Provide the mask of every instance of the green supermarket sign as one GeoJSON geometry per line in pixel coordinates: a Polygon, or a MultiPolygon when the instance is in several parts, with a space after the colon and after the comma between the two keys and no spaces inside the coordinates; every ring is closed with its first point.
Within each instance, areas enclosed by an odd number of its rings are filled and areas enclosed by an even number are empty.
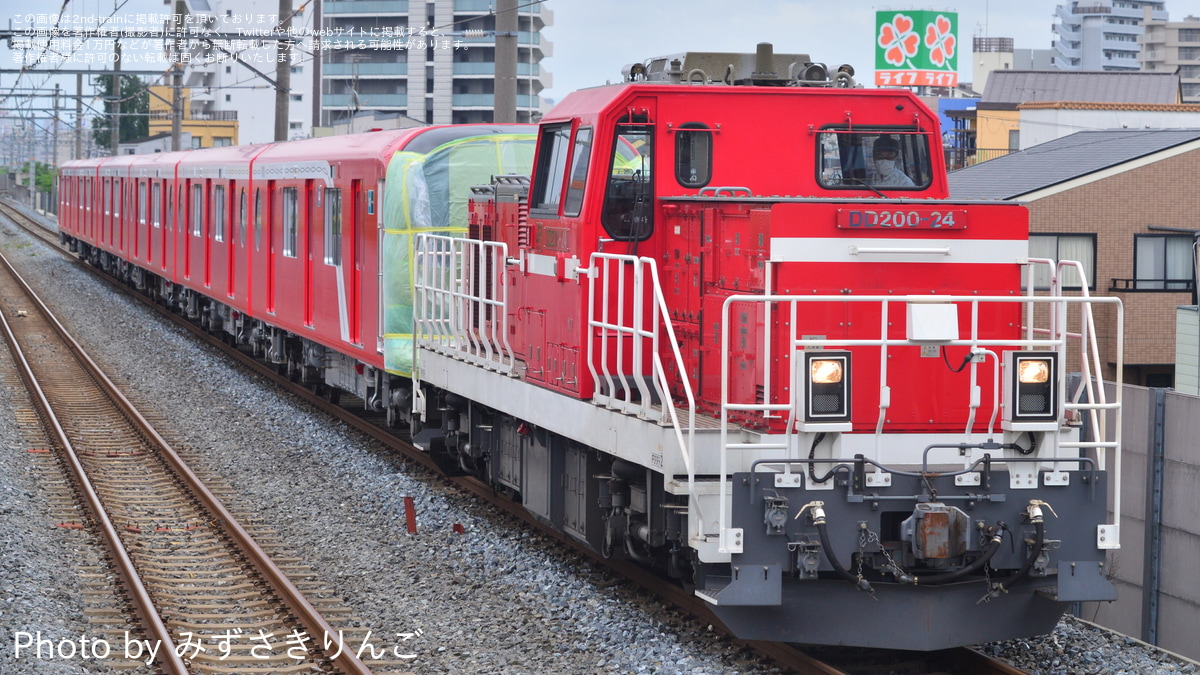
{"type": "Polygon", "coordinates": [[[876,16],[875,45],[876,61],[876,86],[924,86],[955,87],[958,82],[957,62],[959,50],[957,13],[933,11],[877,11],[876,16]]]}

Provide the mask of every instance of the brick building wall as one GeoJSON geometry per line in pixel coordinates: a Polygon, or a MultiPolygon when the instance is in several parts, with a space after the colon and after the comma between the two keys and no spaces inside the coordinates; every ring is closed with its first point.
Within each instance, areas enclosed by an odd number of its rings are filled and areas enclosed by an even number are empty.
{"type": "MultiPolygon", "coordinates": [[[[1116,295],[1122,299],[1125,309],[1125,382],[1145,385],[1148,375],[1173,372],[1175,341],[1175,306],[1192,304],[1191,291],[1112,290],[1114,279],[1132,279],[1134,275],[1134,240],[1136,234],[1171,234],[1167,232],[1151,230],[1150,226],[1190,229],[1200,229],[1200,193],[1188,177],[1200,175],[1200,151],[1191,151],[1041,197],[1029,202],[1031,233],[1096,234],[1096,265],[1093,295],[1116,295]]],[[[1096,319],[1101,354],[1113,354],[1116,327],[1115,312],[1101,309],[1096,319]]],[[[1114,375],[1112,364],[1105,364],[1105,377],[1114,375]]]]}

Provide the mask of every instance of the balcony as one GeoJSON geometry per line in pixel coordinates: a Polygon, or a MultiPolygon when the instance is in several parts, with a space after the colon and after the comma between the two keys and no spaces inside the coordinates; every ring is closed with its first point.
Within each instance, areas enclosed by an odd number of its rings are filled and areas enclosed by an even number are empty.
{"type": "MultiPolygon", "coordinates": [[[[357,95],[357,109],[406,108],[408,104],[408,94],[373,94],[365,93],[357,95]]],[[[325,94],[322,98],[322,108],[348,108],[354,106],[354,96],[350,94],[325,94]]]]}
{"type": "MultiPolygon", "coordinates": [[[[495,0],[455,0],[454,5],[454,10],[456,13],[463,12],[476,12],[489,13],[494,11],[495,7],[495,0]]],[[[532,4],[534,5],[519,8],[519,13],[523,15],[534,13],[541,13],[542,9],[540,4],[532,4]]]]}
{"type": "MultiPolygon", "coordinates": [[[[463,38],[456,40],[461,42],[465,46],[476,46],[491,45],[495,43],[495,37],[491,35],[487,35],[479,38],[463,38]]],[[[539,45],[541,42],[540,33],[532,33],[528,31],[518,31],[518,42],[522,45],[539,45]]]]}
{"type": "Polygon", "coordinates": [[[358,0],[354,1],[340,0],[330,0],[323,3],[323,15],[328,16],[342,14],[403,14],[409,12],[409,5],[408,0],[358,0]]]}
{"type": "Polygon", "coordinates": [[[1012,153],[1018,151],[1011,149],[986,149],[964,148],[952,148],[947,150],[947,166],[949,171],[957,170],[1012,153]]]}
{"type": "MultiPolygon", "coordinates": [[[[495,66],[494,62],[455,62],[453,65],[453,75],[458,76],[469,76],[473,75],[488,76],[494,76],[495,66]]],[[[518,76],[523,77],[538,76],[540,73],[540,64],[518,63],[518,76]]]]}
{"type": "MultiPolygon", "coordinates": [[[[238,111],[234,110],[217,110],[213,111],[191,110],[184,113],[183,121],[238,121],[238,111]]],[[[151,110],[149,113],[149,120],[154,121],[172,121],[172,112],[169,110],[151,110]]]]}
{"type": "Polygon", "coordinates": [[[391,77],[407,77],[407,60],[399,62],[377,63],[327,63],[322,65],[323,75],[329,77],[352,77],[356,75],[363,77],[376,77],[380,76],[391,77]]]}
{"type": "MultiPolygon", "coordinates": [[[[490,109],[494,108],[494,94],[454,94],[452,98],[452,106],[455,108],[485,108],[490,109]]],[[[518,108],[527,109],[538,107],[538,97],[529,95],[518,95],[516,104],[518,108]]]]}

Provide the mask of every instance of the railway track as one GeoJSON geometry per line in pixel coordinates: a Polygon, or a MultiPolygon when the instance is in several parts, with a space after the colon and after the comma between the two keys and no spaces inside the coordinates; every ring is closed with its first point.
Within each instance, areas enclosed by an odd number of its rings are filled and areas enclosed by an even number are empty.
{"type": "MultiPolygon", "coordinates": [[[[808,651],[792,645],[780,643],[737,641],[748,648],[771,660],[787,671],[807,675],[853,675],[860,672],[879,673],[880,664],[892,663],[908,669],[894,672],[919,674],[931,672],[978,675],[1013,675],[1025,672],[966,648],[932,654],[894,653],[875,650],[868,658],[861,657],[861,651],[808,651]]],[[[195,336],[227,354],[255,372],[349,425],[369,435],[405,457],[437,473],[442,473],[429,456],[386,428],[379,416],[364,415],[346,407],[348,396],[338,405],[308,388],[293,382],[248,354],[229,345],[178,315],[136,293],[130,293],[164,316],[189,329],[195,336]]],[[[719,623],[701,599],[639,566],[625,561],[605,560],[597,553],[580,545],[568,536],[545,527],[517,503],[496,495],[491,487],[473,478],[458,476],[445,478],[460,489],[487,501],[517,519],[536,528],[545,535],[608,567],[674,606],[721,631],[719,623]]],[[[63,255],[76,259],[58,244],[57,236],[16,210],[0,201],[0,212],[51,245],[63,255]]],[[[99,276],[120,290],[129,290],[106,275],[99,276]]]]}
{"type": "MultiPolygon", "coordinates": [[[[60,526],[98,532],[119,579],[119,589],[108,588],[108,598],[126,597],[128,606],[111,605],[92,612],[116,624],[134,619],[142,628],[121,646],[139,645],[138,658],[166,673],[330,672],[367,674],[372,670],[355,654],[364,639],[363,630],[349,628],[358,621],[335,599],[309,599],[299,585],[315,589],[317,583],[294,583],[246,529],[112,384],[3,259],[0,272],[0,326],[36,409],[25,416],[38,418],[47,432],[50,447],[29,449],[35,454],[54,454],[71,475],[72,490],[57,490],[56,508],[66,516],[60,526]],[[322,615],[317,604],[343,615],[336,625],[322,615]],[[82,509],[65,503],[71,491],[80,497],[82,509]]],[[[89,595],[104,596],[105,570],[93,567],[89,595]]],[[[374,667],[401,668],[403,661],[372,661],[374,667]]],[[[294,561],[279,561],[290,564],[293,575],[304,574],[294,561]]]]}

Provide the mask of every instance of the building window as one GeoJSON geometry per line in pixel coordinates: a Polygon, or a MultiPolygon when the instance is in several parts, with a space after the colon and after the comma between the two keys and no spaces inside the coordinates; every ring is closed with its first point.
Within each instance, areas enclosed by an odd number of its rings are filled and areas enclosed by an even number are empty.
{"type": "Polygon", "coordinates": [[[341,252],[342,228],[341,224],[342,214],[340,189],[325,189],[325,225],[324,250],[324,264],[336,266],[341,265],[341,252]]]}
{"type": "MultiPolygon", "coordinates": [[[[1073,260],[1081,263],[1087,278],[1087,288],[1095,289],[1096,234],[1047,234],[1039,233],[1029,235],[1029,257],[1048,259],[1055,261],[1073,260]]],[[[1043,264],[1032,264],[1030,268],[1033,276],[1035,290],[1050,290],[1050,268],[1043,264]]],[[[1065,290],[1080,290],[1083,285],[1075,267],[1063,269],[1061,281],[1065,290]]]]}
{"type": "Polygon", "coordinates": [[[303,99],[303,95],[301,94],[291,94],[290,99],[294,102],[301,102],[303,99]]]}
{"type": "Polygon", "coordinates": [[[1019,131],[1018,129],[1014,129],[1008,131],[1008,150],[1015,151],[1020,149],[1019,131]]]}
{"type": "MultiPolygon", "coordinates": [[[[225,73],[227,74],[231,74],[232,70],[232,66],[225,66],[225,73]]],[[[228,96],[227,99],[228,101],[228,96]]]]}
{"type": "Polygon", "coordinates": [[[1166,290],[1185,291],[1192,289],[1192,235],[1135,235],[1134,288],[1138,290],[1166,290]]]}
{"type": "Polygon", "coordinates": [[[303,126],[303,122],[289,122],[289,129],[294,130],[301,130],[303,126]]]}
{"type": "Polygon", "coordinates": [[[290,71],[293,74],[299,74],[303,72],[303,67],[301,66],[291,66],[290,71]]]}
{"type": "Polygon", "coordinates": [[[213,142],[213,147],[227,147],[232,146],[232,137],[214,137],[213,142]]]}
{"type": "Polygon", "coordinates": [[[283,256],[297,258],[298,222],[298,201],[296,188],[283,188],[282,193],[283,237],[283,256]]]}

